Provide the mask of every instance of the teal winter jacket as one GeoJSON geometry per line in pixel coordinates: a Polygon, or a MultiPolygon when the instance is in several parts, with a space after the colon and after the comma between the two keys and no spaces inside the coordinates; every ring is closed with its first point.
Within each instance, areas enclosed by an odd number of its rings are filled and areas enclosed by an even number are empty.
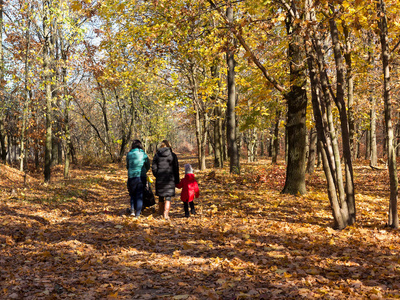
{"type": "Polygon", "coordinates": [[[150,168],[150,162],[147,155],[142,149],[136,148],[134,149],[133,149],[127,154],[126,158],[128,174],[128,178],[139,177],[146,177],[146,173],[150,168]]]}

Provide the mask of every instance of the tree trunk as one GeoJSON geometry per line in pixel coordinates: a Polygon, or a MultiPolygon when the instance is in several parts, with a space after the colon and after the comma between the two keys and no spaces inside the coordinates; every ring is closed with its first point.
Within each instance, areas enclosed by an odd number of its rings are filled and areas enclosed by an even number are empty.
{"type": "Polygon", "coordinates": [[[3,14],[4,0],[0,0],[0,150],[1,160],[6,163],[7,154],[6,141],[5,124],[5,120],[4,107],[2,106],[5,102],[4,78],[4,64],[3,41],[3,14]]]}
{"type": "MultiPolygon", "coordinates": [[[[333,16],[329,21],[333,47],[333,51],[336,65],[336,78],[337,78],[335,103],[339,111],[342,136],[342,148],[345,167],[346,189],[346,200],[350,215],[350,224],[353,224],[356,220],[356,211],[354,189],[354,184],[352,160],[350,141],[349,128],[346,105],[344,99],[344,91],[345,83],[343,59],[341,52],[341,46],[339,40],[339,35],[335,19],[333,16]]],[[[333,5],[330,5],[332,11],[334,11],[333,5]]]]}
{"type": "Polygon", "coordinates": [[[348,27],[343,20],[342,26],[343,25],[344,34],[345,38],[346,51],[344,56],[346,63],[346,67],[347,98],[348,108],[347,112],[348,116],[349,137],[350,147],[350,151],[353,155],[353,158],[355,158],[355,131],[356,129],[355,124],[354,101],[354,83],[352,61],[352,54],[350,36],[348,27]]]}
{"type": "Polygon", "coordinates": [[[223,122],[222,109],[220,105],[218,103],[218,105],[214,110],[214,143],[215,147],[214,152],[214,166],[217,168],[223,168],[223,131],[222,133],[223,122]]]}
{"type": "Polygon", "coordinates": [[[198,150],[198,161],[200,170],[206,170],[206,151],[208,120],[208,115],[206,109],[205,109],[203,100],[199,96],[198,88],[198,84],[196,76],[197,69],[195,64],[191,63],[188,70],[189,71],[188,75],[187,75],[192,95],[195,114],[196,135],[198,150]]]}
{"type": "Polygon", "coordinates": [[[287,115],[287,136],[288,148],[286,180],[282,193],[297,195],[306,193],[305,178],[306,140],[307,133],[306,124],[307,96],[305,85],[307,81],[305,72],[304,61],[304,56],[303,41],[301,36],[297,31],[297,26],[293,17],[296,13],[296,8],[293,1],[292,6],[293,14],[288,13],[286,20],[286,29],[290,39],[289,43],[288,56],[290,67],[290,91],[286,96],[288,108],[287,115]]]}
{"type": "Polygon", "coordinates": [[[398,180],[396,160],[396,153],[394,147],[394,137],[392,121],[392,107],[390,90],[391,86],[390,77],[390,52],[388,44],[388,34],[387,23],[386,8],[384,0],[379,0],[377,9],[379,18],[378,22],[380,31],[380,35],[382,58],[382,62],[384,85],[383,95],[385,112],[385,124],[387,140],[388,163],[390,183],[390,198],[389,205],[388,226],[398,229],[399,225],[397,204],[398,190],[398,180]]]}
{"type": "Polygon", "coordinates": [[[376,124],[376,117],[375,98],[372,96],[370,96],[371,109],[370,112],[370,130],[369,134],[370,138],[370,143],[369,147],[370,151],[370,158],[369,156],[371,166],[377,166],[377,145],[376,124]]]}
{"type": "Polygon", "coordinates": [[[312,128],[311,128],[309,136],[309,153],[306,171],[308,174],[312,174],[314,171],[315,163],[316,159],[317,141],[317,131],[315,127],[314,127],[312,128]]]}
{"type": "MultiPolygon", "coordinates": [[[[231,42],[227,51],[226,55],[228,68],[227,73],[227,84],[228,94],[226,115],[227,117],[227,131],[228,149],[228,153],[230,160],[230,172],[236,174],[240,174],[239,156],[237,143],[236,136],[237,138],[236,129],[236,114],[235,110],[236,104],[236,98],[235,75],[235,67],[236,63],[234,57],[235,49],[233,41],[233,38],[230,38],[231,42]]],[[[233,7],[228,7],[226,11],[226,15],[228,20],[230,24],[233,24],[233,7]]]]}
{"type": "Polygon", "coordinates": [[[53,103],[52,98],[52,73],[51,66],[52,68],[51,53],[51,30],[50,28],[51,24],[49,21],[51,12],[50,5],[51,5],[49,0],[43,2],[44,11],[43,30],[44,36],[43,57],[44,79],[45,92],[46,106],[46,124],[45,147],[44,177],[45,182],[49,182],[51,178],[52,148],[52,107],[53,103]]]}
{"type": "Polygon", "coordinates": [[[211,75],[213,79],[218,80],[218,87],[214,93],[213,99],[217,102],[214,111],[213,130],[214,144],[214,167],[219,168],[223,168],[223,137],[223,112],[222,107],[219,101],[217,100],[219,92],[220,86],[220,74],[218,65],[218,61],[215,61],[213,66],[211,68],[211,75]]]}
{"type": "MultiPolygon", "coordinates": [[[[307,58],[311,87],[311,96],[318,137],[318,144],[322,159],[323,167],[327,182],[328,188],[328,194],[336,227],[340,230],[353,223],[351,212],[348,206],[348,194],[344,195],[343,189],[338,178],[343,176],[339,168],[341,159],[335,158],[334,141],[335,135],[331,130],[333,126],[330,105],[330,93],[328,81],[328,77],[325,67],[325,61],[323,49],[324,45],[317,29],[312,35],[312,40],[306,41],[305,45],[307,53],[307,58]],[[313,49],[310,45],[314,45],[313,49]]],[[[340,62],[337,56],[337,49],[334,49],[335,61],[339,70],[337,74],[338,83],[344,85],[342,73],[340,71],[340,62]]],[[[311,8],[311,1],[307,1],[307,5],[309,9],[306,18],[311,24],[316,21],[315,16],[311,8]]],[[[337,46],[337,37],[333,32],[332,37],[334,48],[337,46]]],[[[340,98],[344,91],[342,86],[336,88],[340,98]]],[[[340,112],[340,105],[344,105],[342,101],[335,98],[340,112]]],[[[343,123],[343,115],[341,112],[341,123],[343,123]]],[[[334,26],[331,24],[331,33],[334,26]]],[[[348,113],[345,113],[346,118],[348,113]]],[[[345,124],[347,125],[347,118],[345,124]]]]}
{"type": "MultiPolygon", "coordinates": [[[[26,26],[25,37],[26,41],[25,50],[25,59],[24,63],[25,67],[24,73],[24,77],[25,82],[24,87],[24,97],[25,95],[23,106],[21,133],[20,148],[21,152],[20,159],[20,171],[23,172],[24,168],[25,144],[25,140],[26,126],[28,114],[29,103],[30,95],[28,84],[29,78],[29,60],[30,38],[30,23],[29,14],[26,17],[26,26]]],[[[27,13],[30,9],[28,6],[27,13]]]]}
{"type": "MultiPolygon", "coordinates": [[[[64,115],[65,137],[65,149],[64,172],[64,178],[67,179],[70,177],[70,170],[71,148],[71,141],[70,124],[69,119],[70,115],[69,115],[71,107],[70,106],[70,102],[71,98],[68,91],[67,82],[67,70],[66,66],[67,62],[67,49],[65,49],[64,42],[62,39],[60,43],[63,64],[61,76],[62,76],[63,90],[63,95],[65,103],[64,115]]],[[[60,39],[62,38],[60,35],[60,39]]]]}
{"type": "Polygon", "coordinates": [[[279,153],[279,142],[280,144],[279,137],[279,127],[281,116],[281,110],[277,109],[276,112],[275,122],[274,127],[274,132],[272,138],[271,137],[272,144],[271,148],[272,152],[272,164],[276,164],[279,153]]]}
{"type": "Polygon", "coordinates": [[[260,155],[262,158],[265,154],[265,148],[264,144],[265,146],[264,137],[264,132],[261,132],[260,137],[260,155]]]}
{"type": "Polygon", "coordinates": [[[256,153],[257,137],[257,133],[256,128],[252,128],[254,129],[248,129],[245,135],[245,139],[247,147],[247,158],[248,162],[255,162],[256,160],[256,153]]]}

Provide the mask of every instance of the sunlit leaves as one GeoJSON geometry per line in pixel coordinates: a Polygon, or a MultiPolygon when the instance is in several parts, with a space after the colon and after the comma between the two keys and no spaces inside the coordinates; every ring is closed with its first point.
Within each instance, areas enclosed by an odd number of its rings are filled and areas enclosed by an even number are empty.
{"type": "MultiPolygon", "coordinates": [[[[386,219],[383,208],[387,192],[384,171],[373,171],[368,167],[357,165],[355,174],[358,186],[358,199],[359,223],[342,231],[331,228],[332,220],[321,169],[307,179],[311,190],[308,195],[297,197],[279,194],[281,186],[284,182],[285,170],[283,163],[274,166],[263,160],[263,164],[244,164],[242,176],[230,175],[226,169],[209,172],[195,172],[201,188],[201,198],[195,200],[198,215],[183,219],[183,208],[177,198],[173,201],[170,221],[161,220],[153,210],[145,210],[141,219],[133,219],[123,214],[129,201],[126,189],[126,169],[114,164],[73,170],[73,180],[66,182],[56,175],[52,185],[44,185],[27,174],[27,187],[23,183],[24,174],[9,167],[0,165],[0,246],[3,286],[0,292],[3,298],[40,297],[85,297],[89,291],[96,298],[151,298],[156,293],[170,299],[206,298],[211,299],[230,298],[234,299],[292,297],[348,299],[353,298],[381,299],[398,297],[399,284],[397,280],[400,268],[398,258],[399,238],[396,232],[383,227],[386,219]]],[[[194,162],[180,156],[180,162],[194,162]]]]}

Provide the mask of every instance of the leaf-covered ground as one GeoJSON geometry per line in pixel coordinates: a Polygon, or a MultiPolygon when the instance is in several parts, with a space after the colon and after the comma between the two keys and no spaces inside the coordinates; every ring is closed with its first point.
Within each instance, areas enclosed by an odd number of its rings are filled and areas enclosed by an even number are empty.
{"type": "MultiPolygon", "coordinates": [[[[242,176],[230,176],[227,169],[196,172],[202,196],[196,203],[198,215],[183,219],[183,207],[177,195],[172,202],[171,221],[161,220],[152,209],[146,209],[142,218],[134,219],[123,214],[128,205],[126,186],[126,172],[123,166],[113,165],[98,167],[74,169],[70,180],[63,181],[61,167],[53,170],[53,182],[46,186],[40,177],[25,176],[15,170],[0,164],[0,299],[314,299],[400,299],[400,232],[385,228],[388,200],[387,171],[374,171],[361,165],[355,168],[357,212],[358,224],[342,231],[333,230],[331,212],[325,190],[324,177],[320,169],[307,178],[308,195],[295,197],[279,194],[284,184],[285,165],[272,166],[268,160],[251,164],[243,164],[242,176]]],[[[188,161],[195,164],[194,158],[181,158],[181,166],[188,161]]]]}

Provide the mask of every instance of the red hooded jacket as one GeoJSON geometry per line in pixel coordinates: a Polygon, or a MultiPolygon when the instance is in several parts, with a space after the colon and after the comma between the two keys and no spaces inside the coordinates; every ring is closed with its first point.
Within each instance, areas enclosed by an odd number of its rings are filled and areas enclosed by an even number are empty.
{"type": "Polygon", "coordinates": [[[194,174],[190,173],[189,173],[185,175],[185,177],[180,181],[181,182],[175,186],[178,188],[182,188],[181,196],[181,200],[184,202],[192,202],[195,197],[198,198],[199,196],[199,189],[198,184],[195,179],[194,174]]]}

